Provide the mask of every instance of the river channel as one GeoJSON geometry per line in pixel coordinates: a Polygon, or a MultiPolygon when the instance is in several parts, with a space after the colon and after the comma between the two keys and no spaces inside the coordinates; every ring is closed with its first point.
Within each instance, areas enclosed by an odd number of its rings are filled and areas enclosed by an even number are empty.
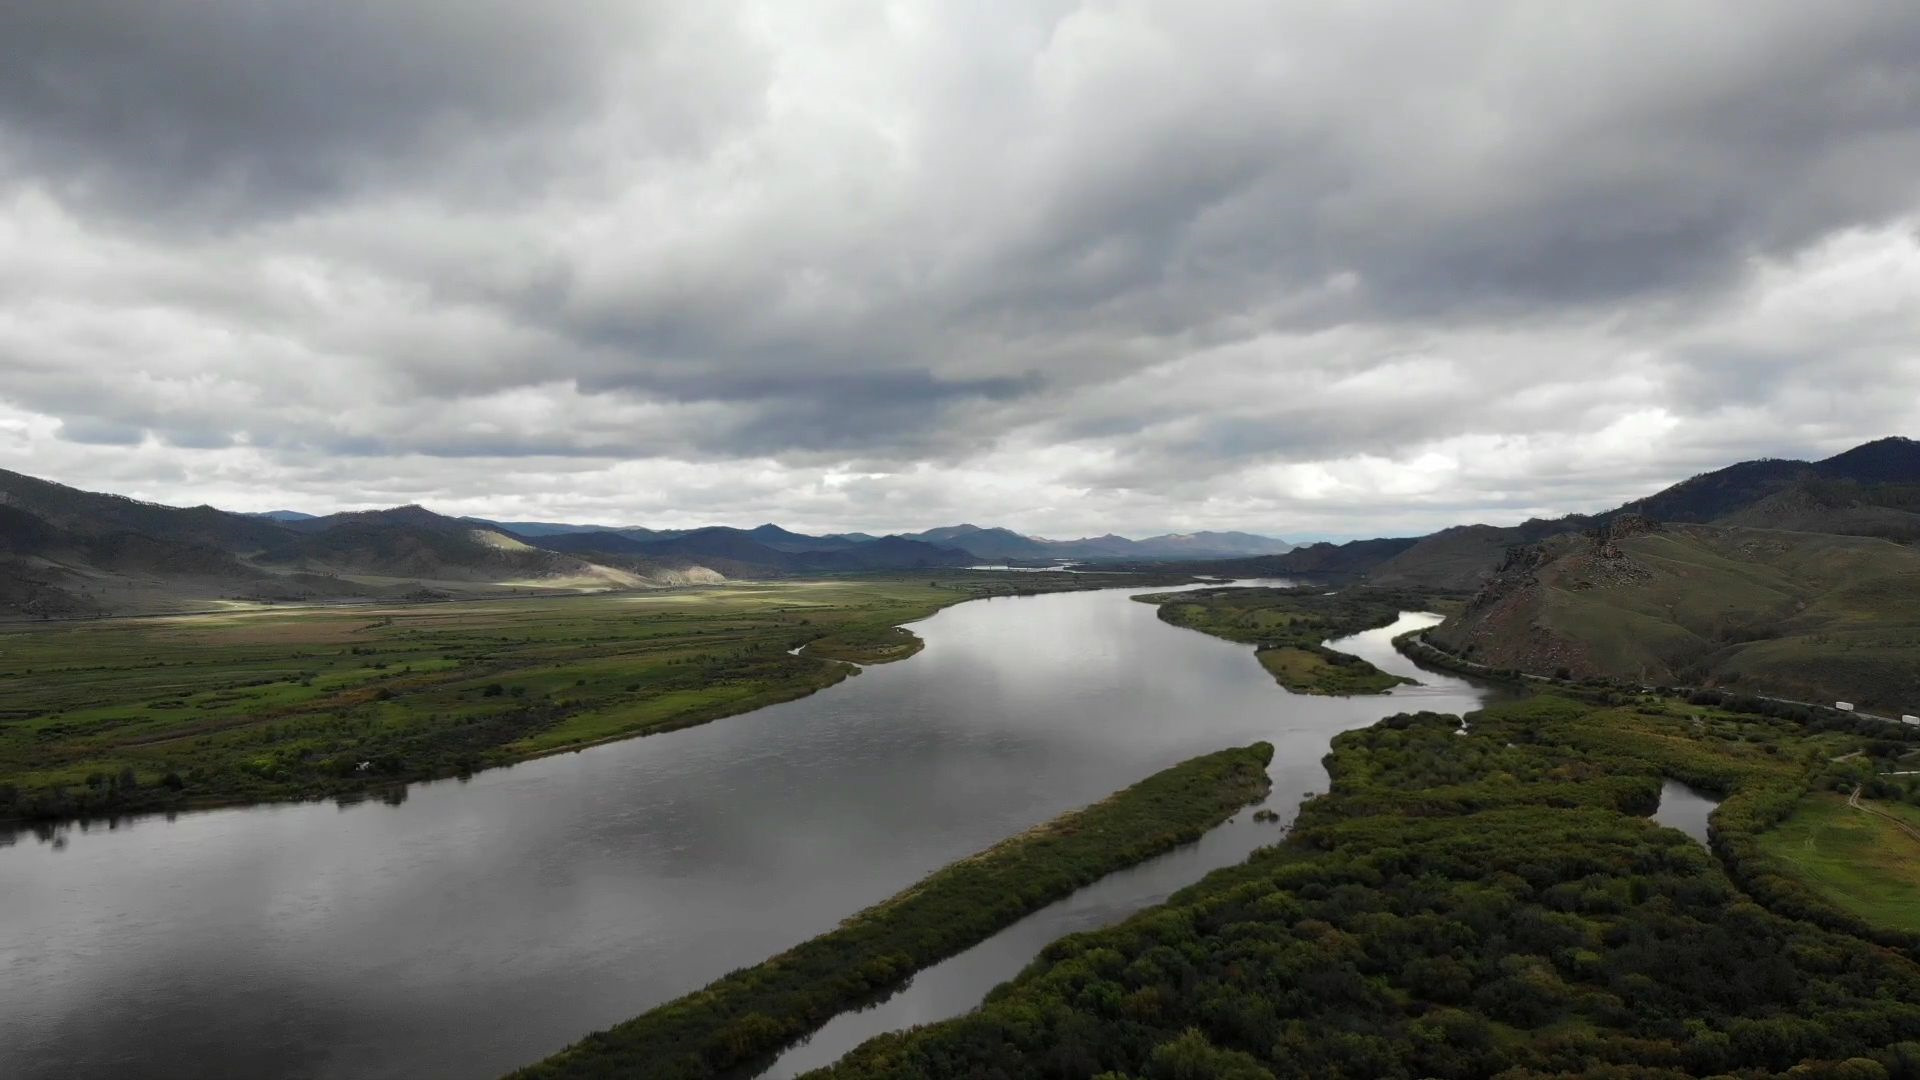
{"type": "MultiPolygon", "coordinates": [[[[1425,616],[1335,644],[1422,682],[1379,697],[1292,696],[1260,668],[1250,648],[1163,624],[1126,589],[969,601],[914,625],[927,649],[810,697],[679,731],[411,788],[403,803],[273,805],[0,835],[0,1077],[492,1077],[825,930],[946,863],[1197,754],[1263,739],[1275,744],[1271,807],[1288,819],[1302,796],[1326,788],[1320,760],[1332,735],[1407,709],[1471,710],[1486,692],[1461,679],[1413,668],[1387,641],[1425,616]]],[[[1194,845],[1098,883],[921,976],[880,1008],[840,1018],[777,1065],[777,1076],[829,1060],[869,1033],[964,1011],[1058,934],[1108,923],[1283,835],[1245,813],[1194,845]]]]}

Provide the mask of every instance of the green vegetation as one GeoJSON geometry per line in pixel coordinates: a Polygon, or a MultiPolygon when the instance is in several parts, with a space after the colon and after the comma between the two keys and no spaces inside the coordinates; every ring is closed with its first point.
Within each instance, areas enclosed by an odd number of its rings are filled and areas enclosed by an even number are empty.
{"type": "Polygon", "coordinates": [[[369,793],[414,780],[462,774],[547,753],[695,724],[809,694],[853,672],[837,658],[872,664],[912,655],[919,640],[896,626],[975,596],[1142,583],[1139,577],[949,572],[527,600],[240,611],[228,614],[35,625],[0,633],[0,817],[40,818],[369,793]]]}
{"type": "Polygon", "coordinates": [[[1920,699],[1920,551],[1881,539],[1754,529],[1621,523],[1604,536],[1567,536],[1518,553],[1465,613],[1431,632],[1432,642],[1473,661],[1545,675],[1565,667],[1575,676],[1599,675],[1642,684],[1722,687],[1818,702],[1840,699],[1891,712],[1914,712],[1920,699]]]}
{"type": "Polygon", "coordinates": [[[1382,672],[1365,660],[1331,650],[1284,646],[1258,650],[1256,655],[1263,667],[1283,685],[1296,692],[1325,695],[1348,695],[1382,693],[1394,686],[1409,683],[1414,680],[1382,672]]]}
{"type": "Polygon", "coordinates": [[[749,1075],[785,1047],[841,1012],[899,988],[915,971],[956,953],[1090,881],[1197,838],[1208,828],[1266,794],[1272,746],[1262,743],[1192,759],[1156,774],[1093,806],[1073,812],[940,870],[909,889],[847,920],[837,929],[594,1036],[543,1062],[514,1074],[523,1080],[587,1077],[644,1077],[661,1080],[749,1075]]]}
{"type": "Polygon", "coordinates": [[[1257,646],[1259,661],[1285,688],[1297,693],[1335,695],[1380,693],[1413,680],[1385,673],[1363,659],[1325,647],[1321,642],[1390,624],[1405,610],[1430,608],[1436,601],[1429,595],[1388,590],[1351,589],[1330,595],[1318,588],[1227,588],[1139,596],[1134,599],[1158,605],[1158,617],[1170,624],[1257,646]]]}
{"type": "Polygon", "coordinates": [[[1803,879],[1823,897],[1872,924],[1920,934],[1920,830],[1920,813],[1899,804],[1871,805],[1878,813],[1849,805],[1846,797],[1825,791],[1805,798],[1783,824],[1761,836],[1762,847],[1770,856],[1792,865],[1803,879]]]}
{"type": "Polygon", "coordinates": [[[1920,965],[1823,919],[1819,925],[1773,907],[1779,888],[1743,894],[1712,855],[1681,834],[1649,823],[1663,775],[1727,796],[1714,821],[1716,851],[1744,885],[1773,878],[1756,838],[1780,799],[1790,812],[1806,789],[1842,783],[1888,751],[1855,734],[1648,695],[1610,706],[1546,696],[1495,706],[1469,718],[1403,715],[1337,738],[1328,761],[1333,790],[1307,803],[1287,840],[1115,927],[1062,939],[969,1016],[872,1040],[820,1075],[840,1080],[983,1077],[1236,1078],[1584,1077],[1649,1079],[1715,1075],[1811,1078],[1920,1078],[1920,965]]]}
{"type": "Polygon", "coordinates": [[[802,655],[859,664],[885,663],[907,658],[919,652],[925,643],[905,627],[881,627],[842,631],[813,641],[801,650],[802,655]]]}

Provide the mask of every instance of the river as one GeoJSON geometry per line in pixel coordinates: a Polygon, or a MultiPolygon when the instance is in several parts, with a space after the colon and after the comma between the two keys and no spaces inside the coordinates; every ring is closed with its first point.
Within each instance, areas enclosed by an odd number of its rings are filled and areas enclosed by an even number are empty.
{"type": "MultiPolygon", "coordinates": [[[[928,647],[910,660],[876,668],[811,697],[693,728],[411,788],[404,803],[275,805],[0,835],[0,1077],[491,1077],[820,932],[944,864],[1196,754],[1262,739],[1275,743],[1273,808],[1288,818],[1302,795],[1326,787],[1320,760],[1332,735],[1408,708],[1459,712],[1477,706],[1483,692],[1460,679],[1413,669],[1376,630],[1339,645],[1425,683],[1376,698],[1291,696],[1258,666],[1250,648],[1162,624],[1128,589],[969,601],[915,625],[928,647]]],[[[827,1054],[857,1021],[885,1026],[962,1011],[1054,935],[1115,919],[1282,834],[1245,813],[1193,846],[1099,883],[921,977],[880,1009],[841,1019],[797,1053],[827,1054]]]]}

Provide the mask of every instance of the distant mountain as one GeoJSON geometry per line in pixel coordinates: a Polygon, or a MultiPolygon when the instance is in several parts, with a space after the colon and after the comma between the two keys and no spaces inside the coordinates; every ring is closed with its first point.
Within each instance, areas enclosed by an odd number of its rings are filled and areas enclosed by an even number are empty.
{"type": "Polygon", "coordinates": [[[312,520],[316,515],[290,510],[275,510],[271,511],[250,513],[245,516],[283,522],[294,522],[312,520]]]}
{"type": "Polygon", "coordinates": [[[508,581],[568,578],[605,578],[610,585],[633,583],[580,560],[535,548],[505,532],[437,514],[416,504],[388,509],[343,513],[288,523],[289,536],[257,554],[261,564],[295,567],[309,572],[444,581],[508,581]]]}
{"type": "MultiPolygon", "coordinates": [[[[1840,500],[1863,506],[1887,505],[1900,510],[1913,506],[1912,488],[1920,483],[1920,441],[1897,436],[1873,441],[1818,462],[1778,459],[1766,459],[1744,462],[1692,477],[1646,498],[1627,503],[1609,514],[1637,514],[1662,522],[1708,522],[1751,510],[1787,492],[1807,492],[1831,505],[1840,500]]],[[[1776,500],[1777,505],[1792,505],[1793,499],[1776,500]]]]}
{"type": "Polygon", "coordinates": [[[1616,512],[1642,515],[1657,521],[1680,522],[1706,522],[1744,508],[1790,485],[1798,478],[1812,474],[1814,466],[1806,462],[1775,459],[1763,459],[1739,463],[1689,478],[1650,496],[1623,504],[1616,512]]]}
{"type": "MultiPolygon", "coordinates": [[[[966,552],[977,562],[1009,561],[1036,564],[1065,561],[1214,559],[1282,553],[1293,548],[1287,541],[1241,532],[1204,532],[1158,535],[1139,540],[1111,534],[1070,540],[1057,540],[1025,535],[1006,528],[964,524],[896,534],[899,538],[966,552]]],[[[746,530],[727,526],[658,530],[640,527],[469,518],[463,519],[535,541],[558,535],[617,535],[643,541],[676,539],[699,533],[708,539],[693,541],[693,547],[709,546],[715,535],[707,530],[723,529],[780,552],[835,551],[884,539],[864,532],[817,535],[801,533],[770,522],[746,530]]],[[[588,550],[576,545],[568,550],[588,550]]]]}
{"type": "Polygon", "coordinates": [[[900,534],[902,538],[955,548],[967,552],[979,561],[1020,560],[1045,561],[1073,557],[1070,553],[1057,550],[1048,542],[1019,534],[1004,528],[962,524],[931,529],[918,533],[900,534]]]}
{"type": "Polygon", "coordinates": [[[898,536],[888,536],[834,550],[792,553],[790,566],[796,570],[879,570],[966,566],[978,560],[968,551],[898,536]]]}
{"type": "Polygon", "coordinates": [[[225,600],[290,601],[393,597],[432,593],[498,594],[513,589],[578,591],[719,579],[713,572],[688,560],[629,558],[614,564],[536,548],[505,532],[412,506],[316,517],[285,512],[277,516],[238,514],[207,507],[177,508],[83,490],[0,470],[0,616],[47,617],[196,610],[225,600]]]}
{"type": "Polygon", "coordinates": [[[836,550],[873,542],[876,538],[863,534],[831,534],[823,536],[813,536],[793,532],[770,522],[744,531],[745,535],[775,550],[788,552],[836,550]]]}
{"type": "Polygon", "coordinates": [[[584,531],[527,536],[528,543],[548,550],[581,554],[605,554],[639,556],[648,554],[648,546],[646,541],[611,531],[584,531]]]}
{"type": "Polygon", "coordinates": [[[1113,534],[1069,540],[1056,540],[1023,535],[1004,528],[961,524],[906,535],[910,538],[961,548],[984,560],[1053,561],[1204,559],[1273,554],[1289,551],[1292,546],[1283,540],[1246,533],[1224,532],[1201,532],[1186,534],[1165,534],[1137,540],[1113,534]]]}
{"type": "Polygon", "coordinates": [[[855,539],[840,537],[808,537],[769,525],[746,530],[723,526],[713,526],[658,540],[638,540],[619,534],[605,532],[536,538],[536,542],[549,549],[596,553],[688,558],[731,566],[736,574],[895,569],[967,565],[977,560],[969,552],[902,537],[855,539]]]}
{"type": "Polygon", "coordinates": [[[1765,459],[1738,463],[1684,480],[1659,492],[1600,513],[1528,521],[1516,526],[1458,525],[1396,547],[1400,541],[1365,541],[1347,545],[1334,564],[1318,544],[1263,563],[1271,573],[1365,578],[1373,584],[1473,591],[1492,578],[1508,549],[1555,536],[1590,532],[1624,516],[1673,523],[1705,523],[1871,537],[1907,542],[1920,540],[1920,441],[1890,436],[1817,462],[1765,459]]]}
{"type": "Polygon", "coordinates": [[[1337,544],[1324,541],[1292,548],[1281,554],[1192,564],[1190,568],[1196,571],[1236,577],[1307,577],[1334,582],[1356,579],[1415,546],[1421,538],[1408,537],[1361,540],[1337,544]]]}
{"type": "Polygon", "coordinates": [[[619,532],[619,527],[603,525],[513,521],[499,521],[475,517],[468,517],[463,520],[525,538],[578,533],[619,532]]]}
{"type": "Polygon", "coordinates": [[[117,532],[130,532],[183,544],[205,545],[229,551],[257,549],[270,543],[283,529],[276,523],[218,510],[209,506],[180,508],[144,502],[122,496],[90,492],[0,469],[0,503],[33,514],[59,530],[86,536],[99,536],[117,532]]]}
{"type": "Polygon", "coordinates": [[[1286,541],[1271,537],[1241,532],[1221,532],[1204,531],[1186,534],[1164,534],[1133,542],[1131,557],[1191,558],[1277,555],[1293,550],[1294,546],[1286,541]]]}
{"type": "Polygon", "coordinates": [[[760,542],[741,529],[723,526],[710,526],[668,538],[643,542],[642,548],[646,553],[691,556],[717,556],[738,562],[775,567],[786,564],[785,553],[760,542]]]}
{"type": "Polygon", "coordinates": [[[292,530],[305,533],[324,532],[343,527],[385,527],[408,526],[425,528],[438,531],[469,530],[475,527],[471,523],[437,514],[416,503],[401,506],[371,510],[342,512],[321,516],[312,516],[282,523],[292,530]]]}

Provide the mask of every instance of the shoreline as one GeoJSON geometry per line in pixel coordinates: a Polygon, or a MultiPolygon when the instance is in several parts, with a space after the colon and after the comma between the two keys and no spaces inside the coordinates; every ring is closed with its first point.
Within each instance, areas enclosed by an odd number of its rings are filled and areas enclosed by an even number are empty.
{"type": "MultiPolygon", "coordinates": [[[[1057,582],[1054,589],[1029,580],[1039,575],[1024,574],[1020,583],[999,583],[982,577],[979,589],[954,589],[951,595],[936,596],[937,607],[906,615],[877,633],[900,632],[911,638],[912,648],[895,655],[864,651],[860,660],[812,653],[811,645],[840,635],[859,632],[829,627],[799,646],[795,655],[819,665],[812,679],[714,705],[699,706],[645,727],[520,752],[470,768],[452,767],[335,790],[254,797],[189,797],[165,805],[53,815],[0,814],[0,831],[45,835],[69,828],[113,827],[147,818],[232,809],[331,802],[344,806],[377,800],[399,803],[413,785],[465,779],[485,772],[634,739],[680,731],[808,697],[840,684],[864,666],[906,661],[924,650],[924,641],[907,628],[954,606],[977,600],[1070,592],[1167,587],[1167,575],[1111,575],[1144,579],[1130,582],[1102,580],[1097,575],[1076,575],[1080,580],[1057,582]]],[[[372,614],[389,607],[416,610],[454,604],[549,601],[634,600],[745,588],[778,588],[791,585],[916,582],[922,579],[893,573],[884,577],[747,581],[562,595],[437,599],[402,603],[309,605],[244,612],[215,611],[192,615],[140,615],[22,624],[24,632],[149,624],[158,619],[216,619],[240,615],[356,613],[372,614]]],[[[849,658],[859,651],[858,645],[846,650],[849,658]]],[[[199,737],[189,731],[172,738],[199,737]]]]}

